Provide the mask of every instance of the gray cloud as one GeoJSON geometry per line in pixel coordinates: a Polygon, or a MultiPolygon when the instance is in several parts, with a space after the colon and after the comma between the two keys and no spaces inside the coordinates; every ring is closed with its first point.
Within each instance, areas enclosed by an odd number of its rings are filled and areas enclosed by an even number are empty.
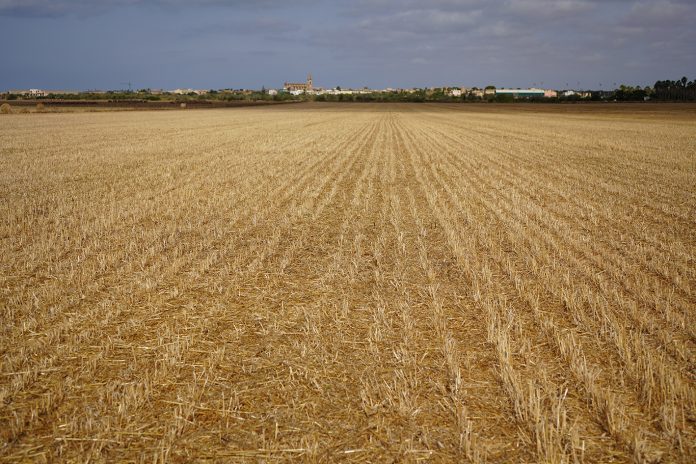
{"type": "MultiPolygon", "coordinates": [[[[189,9],[203,7],[229,7],[246,10],[281,8],[288,4],[280,0],[198,0],[194,3],[186,0],[101,0],[97,1],[89,0],[0,0],[0,15],[7,16],[30,17],[58,17],[68,15],[85,16],[107,12],[116,8],[153,6],[167,8],[189,9]]],[[[295,0],[296,5],[307,5],[315,2],[311,0],[295,0]]]]}
{"type": "Polygon", "coordinates": [[[222,22],[218,22],[191,27],[182,32],[181,37],[185,39],[197,39],[210,37],[239,36],[256,38],[261,37],[272,40],[289,40],[293,38],[293,35],[301,31],[303,27],[299,24],[282,18],[264,16],[241,19],[235,18],[222,22]]]}
{"type": "Polygon", "coordinates": [[[474,27],[482,18],[482,10],[452,11],[446,11],[435,9],[413,9],[398,12],[394,14],[369,17],[363,19],[358,23],[358,27],[363,30],[388,31],[407,31],[414,34],[433,34],[454,33],[474,27]]]}
{"type": "Polygon", "coordinates": [[[627,25],[650,28],[669,28],[675,26],[689,24],[692,28],[695,18],[696,8],[690,3],[666,0],[652,0],[648,1],[642,0],[632,4],[628,13],[623,19],[621,23],[627,25]]]}
{"type": "Polygon", "coordinates": [[[545,18],[554,17],[559,17],[575,15],[587,12],[593,9],[597,4],[588,0],[509,0],[506,4],[505,8],[510,12],[535,17],[541,17],[545,18]]]}
{"type": "Polygon", "coordinates": [[[100,38],[98,53],[104,60],[104,68],[133,66],[132,75],[147,69],[154,76],[160,72],[159,60],[168,60],[162,49],[177,50],[177,59],[202,63],[196,68],[171,68],[182,75],[189,70],[196,79],[218,73],[252,84],[261,76],[290,73],[300,76],[311,69],[321,84],[400,85],[451,83],[527,85],[544,80],[548,83],[589,82],[596,86],[600,82],[650,83],[673,75],[696,75],[696,30],[691,24],[696,16],[695,0],[296,0],[291,3],[279,0],[101,0],[0,0],[0,26],[0,39],[9,38],[23,51],[4,50],[10,74],[22,69],[40,69],[40,58],[59,48],[49,59],[71,54],[75,48],[85,48],[84,37],[100,38]],[[128,21],[130,46],[145,58],[137,64],[132,53],[119,55],[123,23],[128,21]],[[13,38],[27,30],[27,22],[38,21],[50,30],[33,29],[32,35],[21,41],[13,38]],[[274,60],[264,59],[273,52],[274,60]]]}
{"type": "Polygon", "coordinates": [[[631,79],[647,81],[666,72],[662,63],[671,55],[670,67],[696,73],[696,65],[686,61],[680,63],[674,58],[680,54],[685,58],[694,55],[694,32],[689,22],[696,16],[695,2],[672,0],[512,0],[489,1],[467,0],[434,0],[426,2],[407,0],[372,0],[353,2],[343,7],[342,14],[344,20],[339,27],[323,28],[311,32],[311,43],[316,47],[326,47],[342,58],[368,63],[392,61],[395,67],[413,69],[414,73],[433,74],[433,66],[439,66],[443,75],[508,75],[507,82],[514,81],[522,85],[526,79],[541,81],[544,74],[551,75],[547,80],[592,82],[595,87],[602,81],[621,79],[620,75],[625,72],[631,79]],[[668,44],[670,53],[664,55],[660,53],[668,44]],[[637,78],[636,68],[641,68],[641,77],[637,78]]]}

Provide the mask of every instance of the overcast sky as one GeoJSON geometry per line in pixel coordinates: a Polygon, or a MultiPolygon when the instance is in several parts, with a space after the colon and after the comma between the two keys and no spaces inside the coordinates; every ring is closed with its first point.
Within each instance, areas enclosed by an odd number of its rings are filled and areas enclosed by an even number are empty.
{"type": "Polygon", "coordinates": [[[555,88],[607,88],[619,83],[651,85],[658,79],[696,78],[696,0],[202,0],[0,0],[0,88],[93,89],[118,89],[130,80],[135,88],[241,88],[280,87],[285,80],[302,81],[310,71],[318,87],[398,87],[454,85],[541,86],[555,88]]]}

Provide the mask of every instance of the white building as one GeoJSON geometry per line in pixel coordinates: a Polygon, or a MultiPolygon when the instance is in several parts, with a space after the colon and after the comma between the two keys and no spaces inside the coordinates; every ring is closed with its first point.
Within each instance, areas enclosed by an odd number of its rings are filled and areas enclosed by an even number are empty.
{"type": "Polygon", "coordinates": [[[188,95],[194,93],[192,94],[199,95],[204,95],[208,93],[208,91],[207,90],[203,90],[187,89],[180,88],[170,91],[170,93],[178,95],[188,95]]]}
{"type": "Polygon", "coordinates": [[[328,89],[323,92],[324,94],[335,95],[345,95],[366,94],[370,94],[374,92],[374,91],[368,88],[356,89],[349,89],[335,88],[333,89],[328,89]]]}
{"type": "Polygon", "coordinates": [[[590,91],[574,90],[567,90],[563,92],[563,96],[568,97],[577,96],[575,97],[582,98],[591,98],[592,94],[590,91]]]}
{"type": "Polygon", "coordinates": [[[27,97],[47,97],[50,92],[38,89],[30,89],[28,90],[12,90],[8,91],[8,93],[17,95],[21,95],[27,97]]]}

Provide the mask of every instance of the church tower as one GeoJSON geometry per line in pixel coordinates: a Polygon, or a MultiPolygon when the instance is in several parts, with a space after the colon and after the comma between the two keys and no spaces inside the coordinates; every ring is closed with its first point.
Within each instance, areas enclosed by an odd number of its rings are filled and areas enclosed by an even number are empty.
{"type": "Polygon", "coordinates": [[[307,88],[308,90],[312,90],[313,88],[313,82],[311,73],[309,73],[307,79],[307,88]]]}

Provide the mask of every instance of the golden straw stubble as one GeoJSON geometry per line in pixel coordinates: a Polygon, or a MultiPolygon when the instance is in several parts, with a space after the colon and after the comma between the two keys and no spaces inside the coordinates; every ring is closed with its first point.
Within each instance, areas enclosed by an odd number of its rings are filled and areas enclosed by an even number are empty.
{"type": "Polygon", "coordinates": [[[692,106],[603,106],[359,105],[307,104],[220,110],[9,115],[0,119],[0,253],[0,455],[7,460],[207,460],[515,462],[693,462],[696,439],[695,345],[696,167],[696,122],[692,106]]]}

